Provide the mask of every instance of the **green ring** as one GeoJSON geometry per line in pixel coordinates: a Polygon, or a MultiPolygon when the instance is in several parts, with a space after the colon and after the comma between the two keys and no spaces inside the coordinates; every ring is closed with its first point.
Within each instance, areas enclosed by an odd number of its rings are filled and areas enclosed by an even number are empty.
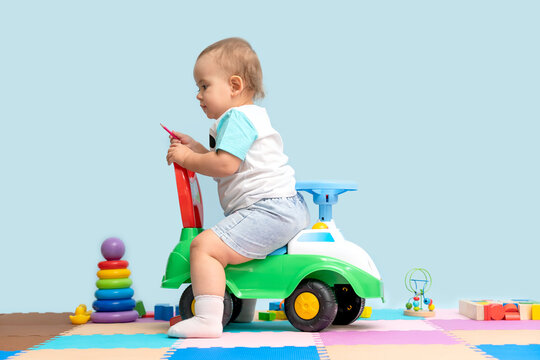
{"type": "Polygon", "coordinates": [[[120,278],[116,279],[101,279],[96,282],[96,286],[100,289],[110,289],[129,288],[132,284],[132,280],[129,278],[120,278]]]}

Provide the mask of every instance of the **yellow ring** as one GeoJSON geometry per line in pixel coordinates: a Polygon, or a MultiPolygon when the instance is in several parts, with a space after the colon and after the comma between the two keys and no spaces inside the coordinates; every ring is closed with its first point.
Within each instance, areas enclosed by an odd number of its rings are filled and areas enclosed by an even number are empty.
{"type": "Polygon", "coordinates": [[[313,293],[308,292],[304,292],[296,297],[294,305],[295,311],[297,315],[301,318],[305,320],[309,320],[314,318],[319,312],[320,304],[317,298],[313,293]]]}
{"type": "Polygon", "coordinates": [[[132,272],[128,269],[109,269],[107,270],[101,270],[97,272],[97,274],[98,278],[103,279],[111,279],[128,278],[132,272]]]}

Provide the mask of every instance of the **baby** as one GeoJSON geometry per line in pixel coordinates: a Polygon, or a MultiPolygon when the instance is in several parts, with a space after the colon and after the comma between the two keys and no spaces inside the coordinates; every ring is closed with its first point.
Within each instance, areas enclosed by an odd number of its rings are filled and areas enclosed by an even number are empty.
{"type": "Polygon", "coordinates": [[[173,132],[180,140],[172,138],[167,157],[168,164],[176,163],[185,168],[201,174],[213,177],[217,183],[220,202],[226,217],[210,229],[204,231],[193,240],[190,249],[190,266],[192,286],[195,298],[195,316],[171,326],[167,335],[174,337],[218,337],[222,335],[223,298],[225,291],[225,267],[229,264],[239,264],[255,259],[263,259],[270,253],[286,244],[301,230],[309,225],[309,213],[303,198],[295,189],[294,169],[287,164],[288,158],[283,152],[283,143],[280,135],[271,125],[266,110],[254,104],[254,100],[265,97],[262,85],[262,70],[257,56],[248,42],[239,38],[228,38],[210,45],[199,55],[194,68],[194,78],[199,91],[196,97],[207,118],[216,120],[210,128],[209,150],[189,136],[178,132],[173,132]]]}

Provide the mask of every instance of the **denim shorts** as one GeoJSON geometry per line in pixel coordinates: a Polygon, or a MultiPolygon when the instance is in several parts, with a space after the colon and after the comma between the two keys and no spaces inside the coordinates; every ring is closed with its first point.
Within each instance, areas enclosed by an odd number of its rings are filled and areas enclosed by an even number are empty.
{"type": "Polygon", "coordinates": [[[246,257],[254,259],[263,259],[275,250],[284,246],[300,231],[309,226],[310,218],[307,206],[302,195],[298,193],[291,197],[262,199],[247,207],[233,212],[211,228],[228,246],[238,253],[246,257]]]}

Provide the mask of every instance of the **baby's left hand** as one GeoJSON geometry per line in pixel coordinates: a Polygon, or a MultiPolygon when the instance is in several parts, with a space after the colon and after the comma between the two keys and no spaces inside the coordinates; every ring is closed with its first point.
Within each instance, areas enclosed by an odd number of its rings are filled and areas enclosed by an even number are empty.
{"type": "Polygon", "coordinates": [[[167,155],[167,159],[168,165],[171,165],[173,162],[183,166],[185,160],[191,151],[188,147],[182,144],[178,141],[173,141],[170,146],[167,155]]]}

